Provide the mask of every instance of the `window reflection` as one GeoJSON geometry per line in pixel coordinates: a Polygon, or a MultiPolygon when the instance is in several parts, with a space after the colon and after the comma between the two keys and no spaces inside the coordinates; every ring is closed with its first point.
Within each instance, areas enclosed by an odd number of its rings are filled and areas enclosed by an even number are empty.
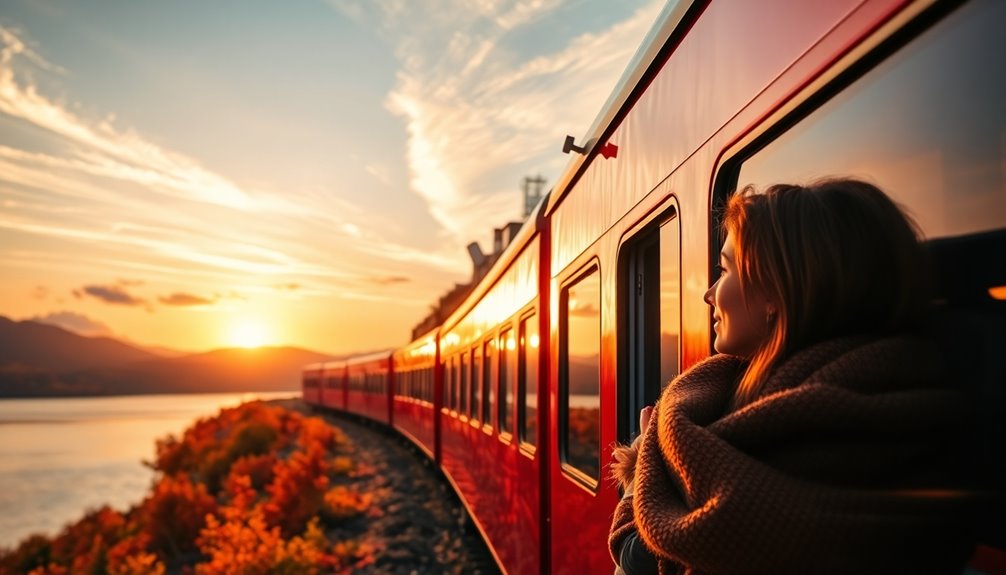
{"type": "Polygon", "coordinates": [[[565,430],[565,462],[595,480],[599,479],[599,454],[600,436],[599,432],[600,380],[600,276],[595,270],[572,286],[565,293],[565,381],[562,386],[564,396],[562,404],[566,411],[565,430]]]}
{"type": "Polygon", "coordinates": [[[504,433],[513,433],[513,400],[516,377],[516,344],[512,328],[501,333],[499,350],[500,388],[501,398],[498,417],[500,431],[504,433]]]}
{"type": "Polygon", "coordinates": [[[983,65],[991,54],[1006,54],[1006,38],[999,26],[1006,18],[1006,2],[987,0],[968,3],[870,72],[744,163],[738,183],[762,186],[782,182],[799,182],[827,175],[848,175],[868,178],[907,208],[929,238],[951,236],[1002,228],[1006,212],[1006,76],[983,65]]]}
{"type": "Polygon", "coordinates": [[[659,250],[660,254],[660,382],[662,390],[679,373],[680,305],[680,256],[679,223],[676,217],[664,223],[660,228],[659,250]]]}
{"type": "Polygon", "coordinates": [[[483,355],[484,361],[483,366],[482,419],[485,424],[491,424],[491,407],[495,400],[495,392],[493,384],[492,371],[492,363],[494,340],[490,339],[485,342],[483,348],[483,355]]]}
{"type": "Polygon", "coordinates": [[[471,414],[469,397],[470,397],[468,382],[469,371],[468,354],[466,349],[460,355],[460,390],[461,404],[459,411],[466,416],[471,414]]]}
{"type": "Polygon", "coordinates": [[[482,402],[482,381],[481,377],[482,373],[481,348],[477,346],[471,350],[472,356],[471,375],[472,397],[472,418],[484,420],[481,410],[482,402]]]}
{"type": "Polygon", "coordinates": [[[523,399],[520,403],[519,423],[521,430],[520,437],[523,442],[534,446],[537,442],[537,404],[538,382],[538,349],[540,345],[537,318],[533,315],[520,322],[520,343],[519,348],[521,356],[520,361],[522,378],[523,399]]]}

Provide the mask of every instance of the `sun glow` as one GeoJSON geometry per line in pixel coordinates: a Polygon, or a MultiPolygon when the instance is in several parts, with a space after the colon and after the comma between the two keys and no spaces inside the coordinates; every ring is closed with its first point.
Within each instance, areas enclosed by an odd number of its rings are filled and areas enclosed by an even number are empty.
{"type": "Polygon", "coordinates": [[[261,323],[255,320],[244,319],[239,321],[231,326],[228,339],[229,344],[236,347],[247,348],[257,348],[269,344],[271,340],[269,330],[261,323]]]}

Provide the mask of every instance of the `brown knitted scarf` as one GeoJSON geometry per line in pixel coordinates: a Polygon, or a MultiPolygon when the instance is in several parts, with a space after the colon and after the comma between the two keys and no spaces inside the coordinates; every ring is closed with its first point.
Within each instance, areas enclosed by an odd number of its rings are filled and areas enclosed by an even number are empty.
{"type": "MultiPolygon", "coordinates": [[[[744,364],[737,358],[718,354],[696,365],[669,385],[657,404],[647,432],[639,444],[632,491],[616,508],[609,544],[615,557],[626,535],[634,529],[659,559],[661,573],[936,573],[957,571],[968,552],[966,497],[955,485],[958,430],[966,411],[961,397],[948,389],[940,375],[939,355],[931,344],[910,337],[879,340],[841,339],[812,346],[777,366],[757,400],[729,412],[734,386],[744,364]]],[[[630,468],[619,477],[625,487],[633,478],[630,468]]]]}

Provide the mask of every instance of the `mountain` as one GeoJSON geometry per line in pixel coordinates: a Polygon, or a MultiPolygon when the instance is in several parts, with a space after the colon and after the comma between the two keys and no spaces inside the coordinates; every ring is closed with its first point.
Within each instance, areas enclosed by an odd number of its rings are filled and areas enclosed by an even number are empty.
{"type": "Polygon", "coordinates": [[[84,337],[55,326],[29,321],[16,321],[0,316],[0,366],[14,364],[60,371],[112,366],[153,359],[159,357],[150,352],[107,337],[84,337]]]}
{"type": "Polygon", "coordinates": [[[300,388],[301,368],[306,364],[331,359],[328,355],[293,347],[266,347],[254,349],[225,349],[176,357],[162,357],[112,339],[83,337],[59,328],[28,321],[16,323],[0,316],[0,397],[31,397],[258,391],[292,391],[300,388]]]}

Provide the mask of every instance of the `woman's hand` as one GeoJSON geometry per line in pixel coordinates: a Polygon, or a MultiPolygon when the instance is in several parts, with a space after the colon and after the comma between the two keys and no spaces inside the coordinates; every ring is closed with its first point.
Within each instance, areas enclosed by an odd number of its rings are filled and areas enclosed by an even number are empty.
{"type": "Polygon", "coordinates": [[[641,409],[640,416],[640,434],[641,436],[645,434],[648,428],[650,419],[653,411],[653,406],[647,406],[641,409]]]}

